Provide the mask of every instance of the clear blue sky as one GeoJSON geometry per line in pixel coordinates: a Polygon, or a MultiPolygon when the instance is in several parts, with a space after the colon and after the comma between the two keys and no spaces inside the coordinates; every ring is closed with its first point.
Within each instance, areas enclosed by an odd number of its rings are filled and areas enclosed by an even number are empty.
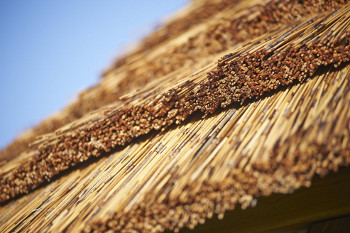
{"type": "Polygon", "coordinates": [[[38,123],[43,119],[60,110],[75,97],[78,92],[96,83],[101,73],[127,45],[139,39],[158,25],[165,16],[183,7],[188,2],[184,0],[165,1],[161,0],[126,0],[120,1],[105,0],[101,1],[79,0],[2,0],[0,4],[0,104],[1,108],[0,121],[0,150],[9,143],[20,133],[38,123]]]}

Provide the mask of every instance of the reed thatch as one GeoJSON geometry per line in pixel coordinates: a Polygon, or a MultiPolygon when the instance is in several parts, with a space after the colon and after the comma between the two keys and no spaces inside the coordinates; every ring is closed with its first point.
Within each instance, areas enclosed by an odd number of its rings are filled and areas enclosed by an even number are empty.
{"type": "Polygon", "coordinates": [[[215,214],[222,219],[226,210],[233,210],[237,204],[244,208],[257,206],[258,198],[276,193],[289,194],[304,186],[309,187],[315,175],[324,176],[350,164],[350,5],[345,1],[278,1],[274,0],[226,1],[207,0],[194,2],[168,22],[165,26],[149,36],[135,50],[119,60],[106,72],[98,85],[86,91],[60,114],[49,119],[3,151],[1,168],[0,181],[0,200],[3,204],[0,208],[0,231],[72,231],[99,232],[109,230],[126,232],[139,231],[160,232],[167,229],[176,231],[184,227],[193,228],[215,214]],[[48,133],[35,140],[43,132],[48,133]]]}

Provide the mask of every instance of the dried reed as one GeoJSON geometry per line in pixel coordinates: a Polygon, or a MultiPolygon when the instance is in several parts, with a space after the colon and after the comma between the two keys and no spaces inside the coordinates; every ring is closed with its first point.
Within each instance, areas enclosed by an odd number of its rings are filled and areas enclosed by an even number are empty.
{"type": "Polygon", "coordinates": [[[34,149],[18,159],[1,166],[0,185],[0,200],[4,202],[21,194],[36,190],[14,201],[0,207],[0,231],[71,231],[100,232],[109,230],[125,232],[135,231],[158,232],[168,229],[177,231],[185,226],[191,229],[216,214],[222,219],[226,210],[233,210],[238,203],[243,208],[256,205],[258,197],[278,193],[291,193],[302,186],[311,186],[311,180],[316,174],[324,176],[329,172],[350,164],[350,67],[348,63],[350,56],[350,4],[330,13],[326,12],[310,14],[293,27],[285,27],[263,35],[245,45],[229,49],[217,63],[211,63],[193,74],[185,77],[173,72],[148,84],[144,89],[126,95],[112,106],[102,108],[34,142],[34,149]],[[92,157],[99,156],[109,154],[94,162],[74,170],[41,188],[37,188],[65,170],[92,157]],[[140,141],[135,139],[145,134],[149,135],[140,141]]]}

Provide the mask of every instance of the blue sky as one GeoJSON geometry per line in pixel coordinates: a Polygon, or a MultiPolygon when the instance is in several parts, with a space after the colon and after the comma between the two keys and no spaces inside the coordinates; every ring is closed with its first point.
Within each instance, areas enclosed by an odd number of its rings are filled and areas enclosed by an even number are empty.
{"type": "Polygon", "coordinates": [[[170,1],[159,0],[137,1],[132,0],[124,1],[105,0],[101,1],[79,0],[61,0],[57,1],[49,0],[2,0],[0,4],[0,102],[1,109],[0,120],[0,149],[7,145],[20,133],[38,123],[43,119],[60,110],[76,96],[78,92],[96,83],[102,71],[130,44],[154,29],[165,16],[183,7],[188,2],[184,0],[170,1]]]}

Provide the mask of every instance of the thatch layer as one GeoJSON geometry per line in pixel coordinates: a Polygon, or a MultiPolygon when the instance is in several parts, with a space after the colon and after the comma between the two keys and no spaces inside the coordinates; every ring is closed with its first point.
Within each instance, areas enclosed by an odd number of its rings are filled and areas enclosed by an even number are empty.
{"type": "Polygon", "coordinates": [[[274,193],[290,193],[302,186],[310,186],[311,178],[317,174],[325,175],[330,171],[336,171],[341,166],[348,166],[350,162],[349,134],[350,66],[338,68],[332,68],[302,83],[290,87],[273,95],[237,108],[231,108],[206,118],[196,115],[188,122],[159,133],[154,133],[147,139],[141,140],[84,167],[79,168],[49,184],[0,208],[0,230],[5,232],[13,230],[30,231],[67,231],[76,232],[83,229],[100,231],[108,229],[130,231],[128,230],[160,231],[166,228],[175,230],[187,226],[191,228],[217,213],[221,219],[225,210],[231,210],[238,204],[245,208],[256,205],[258,196],[274,193]]]}
{"type": "Polygon", "coordinates": [[[219,54],[243,41],[248,40],[285,26],[299,23],[303,19],[319,13],[336,9],[347,2],[346,0],[328,1],[318,0],[294,1],[265,0],[241,1],[209,1],[205,3],[195,3],[187,10],[187,14],[181,15],[156,32],[150,35],[136,51],[118,60],[114,66],[103,75],[104,79],[97,85],[80,94],[79,98],[59,114],[48,119],[13,143],[0,153],[0,160],[4,159],[8,160],[18,156],[22,152],[28,149],[28,145],[39,135],[49,133],[73,121],[94,110],[118,100],[118,98],[132,90],[143,86],[153,80],[175,72],[184,77],[192,73],[192,70],[201,68],[202,60],[211,61],[219,54]],[[201,23],[209,17],[214,18],[207,23],[201,23]]]}
{"type": "Polygon", "coordinates": [[[210,72],[207,79],[197,83],[192,80],[187,80],[184,85],[178,86],[156,96],[151,95],[143,99],[141,104],[135,104],[120,108],[104,111],[105,117],[97,122],[90,124],[86,123],[83,128],[59,135],[51,142],[41,142],[38,152],[18,167],[0,176],[1,192],[1,202],[20,194],[28,192],[66,169],[86,160],[91,157],[98,156],[113,149],[117,146],[129,143],[132,139],[148,133],[152,130],[163,129],[175,122],[179,124],[198,109],[206,114],[215,112],[219,106],[224,107],[232,103],[244,103],[246,99],[256,99],[269,92],[282,86],[288,85],[296,80],[301,81],[315,73],[320,67],[332,64],[337,67],[350,59],[350,34],[345,26],[349,17],[344,13],[344,9],[340,10],[339,16],[304,22],[298,27],[284,31],[274,36],[276,39],[264,43],[251,45],[239,54],[230,54],[225,56],[225,60],[219,62],[218,67],[210,72]],[[333,32],[335,28],[339,28],[337,35],[333,32]],[[299,38],[293,43],[294,38],[299,38]]]}
{"type": "MultiPolygon", "coordinates": [[[[200,69],[191,75],[186,65],[166,75],[162,75],[142,89],[124,96],[110,106],[101,108],[66,126],[33,142],[33,149],[7,164],[1,165],[0,184],[0,201],[9,203],[0,207],[0,231],[42,231],[100,232],[108,230],[126,232],[138,231],[147,232],[160,232],[167,229],[177,231],[184,227],[192,228],[216,214],[222,219],[225,212],[239,205],[244,209],[256,205],[259,197],[279,193],[290,193],[303,186],[309,187],[315,175],[323,176],[350,164],[350,5],[339,1],[306,1],[299,3],[288,1],[278,4],[274,1],[267,1],[263,8],[257,8],[256,1],[237,2],[235,10],[250,5],[236,17],[244,19],[248,11],[252,16],[248,21],[258,15],[266,18],[251,25],[265,30],[276,29],[257,38],[242,46],[227,45],[229,49],[208,64],[207,58],[219,52],[194,62],[200,69]],[[289,14],[285,4],[295,4],[296,10],[289,14]],[[285,18],[279,23],[272,19],[281,12],[285,18]],[[295,26],[287,26],[289,22],[296,22],[295,26]],[[70,168],[64,176],[58,176],[70,168]],[[10,202],[11,197],[19,200],[10,202]]],[[[100,87],[113,80],[113,72],[101,82],[100,87]]],[[[130,62],[130,67],[140,67],[146,63],[130,62]]],[[[89,98],[103,90],[96,87],[89,98]]],[[[218,18],[217,25],[225,22],[224,18],[218,18]]]]}

